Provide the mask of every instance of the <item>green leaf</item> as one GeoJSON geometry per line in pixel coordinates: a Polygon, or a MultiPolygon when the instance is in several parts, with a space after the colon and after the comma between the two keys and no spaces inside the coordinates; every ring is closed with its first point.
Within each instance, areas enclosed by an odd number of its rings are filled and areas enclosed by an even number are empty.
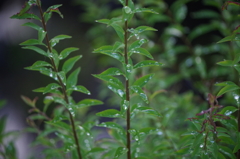
{"type": "Polygon", "coordinates": [[[234,148],[233,153],[236,153],[240,148],[240,132],[237,133],[237,137],[236,146],[234,148]]]}
{"type": "Polygon", "coordinates": [[[150,13],[159,14],[159,13],[153,10],[154,9],[142,8],[136,8],[134,11],[135,13],[144,12],[150,13]]]}
{"type": "MultiPolygon", "coordinates": [[[[4,107],[6,104],[7,103],[6,100],[0,100],[0,109],[4,107]]],[[[1,133],[0,132],[0,134],[1,134],[1,133]]]]}
{"type": "Polygon", "coordinates": [[[128,6],[124,6],[122,9],[122,15],[123,23],[126,21],[131,21],[132,18],[134,14],[133,13],[132,9],[128,6]]]}
{"type": "Polygon", "coordinates": [[[202,10],[193,12],[192,15],[193,18],[196,19],[205,19],[207,18],[212,19],[216,19],[220,18],[220,16],[218,12],[212,10],[204,9],[202,10]]]}
{"type": "Polygon", "coordinates": [[[63,39],[71,38],[71,36],[65,35],[59,35],[57,36],[56,36],[50,40],[51,47],[53,47],[58,43],[59,43],[60,40],[65,40],[63,39]]]}
{"type": "Polygon", "coordinates": [[[42,42],[45,37],[47,33],[48,32],[46,32],[42,29],[41,28],[38,32],[38,37],[39,43],[43,43],[42,42]]]}
{"type": "Polygon", "coordinates": [[[233,41],[234,40],[234,36],[230,35],[232,36],[228,36],[224,38],[217,42],[218,43],[226,42],[229,41],[233,41]]]}
{"type": "Polygon", "coordinates": [[[124,31],[122,27],[118,24],[114,23],[116,24],[111,24],[112,28],[113,27],[121,41],[123,42],[124,40],[124,31]]]}
{"type": "Polygon", "coordinates": [[[134,41],[129,47],[129,49],[130,51],[134,49],[139,48],[145,43],[149,41],[145,39],[141,39],[141,40],[134,41]]]}
{"type": "Polygon", "coordinates": [[[236,158],[231,149],[227,147],[219,145],[219,151],[225,155],[231,158],[232,159],[236,159],[236,158]]]}
{"type": "Polygon", "coordinates": [[[25,67],[25,69],[32,70],[40,70],[41,67],[46,67],[44,66],[48,67],[52,67],[52,65],[47,62],[43,61],[36,61],[33,65],[29,67],[25,67]]]}
{"type": "Polygon", "coordinates": [[[38,47],[34,46],[26,46],[21,48],[26,49],[28,49],[33,50],[40,54],[48,57],[48,54],[43,50],[38,47]]]}
{"type": "Polygon", "coordinates": [[[26,22],[28,23],[25,23],[21,26],[27,26],[32,28],[38,31],[43,29],[42,28],[41,26],[40,28],[40,26],[36,24],[31,22],[26,22]]]}
{"type": "Polygon", "coordinates": [[[192,40],[200,36],[212,31],[216,29],[215,25],[211,24],[201,24],[203,25],[198,25],[197,27],[193,29],[189,35],[189,39],[192,40]]]}
{"type": "Polygon", "coordinates": [[[122,128],[123,127],[118,124],[114,122],[101,122],[103,123],[96,125],[99,127],[105,127],[111,129],[120,130],[118,131],[124,132],[124,129],[122,128]]]}
{"type": "Polygon", "coordinates": [[[68,60],[64,62],[62,69],[67,75],[67,72],[71,70],[76,62],[83,56],[81,55],[80,55],[73,57],[68,59],[68,60]]]}
{"type": "Polygon", "coordinates": [[[112,52],[113,48],[112,46],[103,46],[99,48],[94,50],[93,53],[101,53],[109,56],[118,60],[122,63],[124,62],[124,59],[122,55],[118,53],[114,52],[112,52]]]}
{"type": "Polygon", "coordinates": [[[98,116],[104,117],[115,118],[122,118],[122,116],[121,112],[115,109],[109,109],[102,111],[96,114],[98,116]]]}
{"type": "Polygon", "coordinates": [[[228,82],[224,82],[216,84],[218,86],[224,86],[219,92],[217,95],[218,96],[220,96],[226,93],[227,92],[236,90],[240,89],[240,87],[238,86],[234,83],[230,81],[226,81],[228,82]]]}
{"type": "Polygon", "coordinates": [[[115,85],[120,89],[124,90],[124,87],[122,83],[119,79],[112,76],[100,75],[92,75],[95,77],[107,82],[107,83],[111,83],[115,85]]]}
{"type": "Polygon", "coordinates": [[[138,85],[134,85],[130,87],[132,90],[140,96],[142,100],[148,104],[149,102],[147,96],[141,88],[141,87],[138,86],[138,85]]]}
{"type": "Polygon", "coordinates": [[[142,67],[157,66],[162,66],[163,64],[159,62],[150,60],[147,60],[140,62],[135,65],[134,64],[134,69],[141,68],[142,67]]]}
{"type": "Polygon", "coordinates": [[[108,88],[113,91],[113,92],[117,94],[123,99],[125,99],[125,94],[126,96],[124,89],[123,90],[122,86],[120,86],[117,84],[112,82],[108,82],[108,88]]]}
{"type": "Polygon", "coordinates": [[[151,59],[153,59],[152,55],[145,49],[143,48],[136,48],[131,50],[130,51],[130,56],[134,53],[140,54],[145,56],[151,59]]]}
{"type": "Polygon", "coordinates": [[[38,98],[36,98],[32,100],[29,98],[25,96],[21,95],[22,100],[28,105],[32,107],[36,107],[35,106],[37,99],[38,98]]]}
{"type": "Polygon", "coordinates": [[[40,40],[34,39],[30,39],[25,41],[21,43],[19,44],[21,45],[45,45],[41,42],[38,41],[40,40]]]}
{"type": "Polygon", "coordinates": [[[89,90],[83,86],[79,85],[77,86],[73,86],[66,90],[69,91],[76,91],[84,93],[90,95],[91,94],[89,90]]]}
{"type": "Polygon", "coordinates": [[[115,159],[117,159],[124,154],[126,154],[128,150],[127,148],[123,147],[118,147],[115,153],[114,158],[115,159]]]}
{"type": "Polygon", "coordinates": [[[61,60],[66,58],[69,54],[75,51],[79,50],[79,48],[74,47],[71,47],[67,48],[61,51],[60,56],[59,54],[59,59],[61,59],[61,60]]]}
{"type": "Polygon", "coordinates": [[[104,153],[102,152],[106,151],[106,149],[99,147],[95,147],[93,148],[89,151],[86,153],[86,156],[93,154],[95,154],[96,157],[96,154],[94,153],[104,153]]]}
{"type": "Polygon", "coordinates": [[[162,115],[155,110],[149,107],[138,107],[133,110],[135,111],[142,112],[147,114],[152,115],[159,117],[162,117],[162,115]]]}
{"type": "Polygon", "coordinates": [[[123,52],[119,50],[124,47],[124,44],[121,42],[117,42],[119,41],[115,42],[115,43],[112,49],[112,52],[118,52],[122,53],[123,52]]]}
{"type": "Polygon", "coordinates": [[[50,83],[52,84],[48,84],[45,88],[43,94],[50,93],[48,92],[53,93],[51,92],[56,90],[56,89],[61,87],[61,86],[55,83],[50,83]]]}
{"type": "Polygon", "coordinates": [[[224,107],[219,113],[220,114],[224,114],[222,115],[228,116],[232,114],[238,110],[236,107],[230,106],[226,106],[228,107],[224,107]]]}
{"type": "Polygon", "coordinates": [[[96,105],[100,105],[104,103],[103,102],[95,99],[83,99],[85,100],[81,100],[81,101],[77,103],[77,107],[79,108],[92,106],[96,105]]]}
{"type": "Polygon", "coordinates": [[[220,65],[223,66],[233,66],[234,64],[232,60],[226,60],[216,63],[220,65]]]}
{"type": "Polygon", "coordinates": [[[63,16],[59,10],[58,8],[61,6],[62,6],[62,4],[58,4],[56,5],[50,6],[47,10],[46,12],[57,12],[55,13],[59,14],[60,17],[63,18],[63,16]]]}
{"type": "Polygon", "coordinates": [[[18,14],[14,15],[9,18],[13,19],[32,19],[41,20],[39,17],[33,14],[28,13],[24,13],[20,15],[18,14]]]}
{"type": "Polygon", "coordinates": [[[136,86],[142,87],[146,85],[149,80],[151,80],[154,75],[155,74],[150,74],[146,75],[142,77],[141,77],[134,82],[133,85],[138,85],[136,86]]]}
{"type": "Polygon", "coordinates": [[[124,75],[125,77],[125,75],[120,69],[113,67],[111,68],[109,68],[100,74],[98,75],[112,76],[124,75]]]}
{"type": "Polygon", "coordinates": [[[60,71],[62,72],[58,72],[58,75],[62,81],[65,86],[66,84],[66,75],[64,71],[60,71]]]}
{"type": "Polygon", "coordinates": [[[39,87],[41,88],[34,89],[33,92],[43,93],[45,88],[46,87],[39,87]]]}
{"type": "Polygon", "coordinates": [[[66,82],[67,86],[67,89],[73,87],[71,86],[75,86],[76,85],[78,80],[78,76],[80,72],[80,68],[78,68],[74,70],[68,77],[66,82]]]}

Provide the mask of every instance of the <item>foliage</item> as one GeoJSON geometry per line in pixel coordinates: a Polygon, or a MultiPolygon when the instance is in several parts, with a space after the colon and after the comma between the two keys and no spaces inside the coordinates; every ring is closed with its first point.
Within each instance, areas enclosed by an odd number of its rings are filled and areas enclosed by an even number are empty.
{"type": "Polygon", "coordinates": [[[27,130],[39,134],[33,145],[44,145],[44,158],[140,158],[239,158],[240,153],[239,118],[239,71],[239,27],[236,22],[239,3],[231,1],[213,0],[194,1],[188,0],[169,1],[141,0],[137,1],[127,0],[112,1],[108,0],[97,1],[93,0],[83,1],[75,0],[75,3],[85,5],[85,12],[79,19],[92,25],[86,34],[91,43],[98,58],[98,65],[105,70],[101,73],[92,75],[104,82],[99,89],[99,95],[103,100],[108,99],[106,103],[112,107],[97,113],[96,116],[109,118],[113,120],[100,123],[89,121],[97,117],[85,116],[85,123],[77,121],[78,109],[103,103],[97,100],[85,99],[76,103],[71,95],[75,91],[90,94],[86,87],[77,84],[80,68],[73,70],[75,64],[82,56],[68,56],[79,49],[71,46],[59,52],[53,47],[61,41],[71,37],[67,35],[59,35],[49,40],[46,25],[53,11],[63,17],[59,9],[60,5],[51,6],[43,14],[39,0],[29,0],[20,12],[12,17],[19,19],[34,19],[43,23],[43,27],[31,22],[23,24],[38,31],[38,39],[31,39],[21,43],[24,49],[30,49],[46,57],[49,61],[38,61],[26,69],[37,71],[52,78],[53,82],[44,87],[33,90],[45,94],[43,110],[36,106],[37,98],[32,100],[22,95],[23,100],[31,106],[30,115],[27,120],[32,127],[27,130]],[[94,132],[93,126],[106,128],[105,137],[98,138],[99,132],[94,132]],[[40,17],[29,12],[30,7],[38,5],[40,12],[40,17]],[[204,5],[206,9],[190,10],[190,5],[204,5]],[[46,112],[54,105],[51,115],[46,112]],[[101,19],[96,21],[105,25],[94,24],[95,19],[101,19]],[[221,59],[229,59],[220,62],[221,59]],[[204,99],[208,97],[208,103],[204,99]],[[46,44],[42,43],[45,38],[46,44]],[[197,117],[193,117],[195,113],[197,117]],[[40,127],[44,124],[44,128],[40,127]]]}

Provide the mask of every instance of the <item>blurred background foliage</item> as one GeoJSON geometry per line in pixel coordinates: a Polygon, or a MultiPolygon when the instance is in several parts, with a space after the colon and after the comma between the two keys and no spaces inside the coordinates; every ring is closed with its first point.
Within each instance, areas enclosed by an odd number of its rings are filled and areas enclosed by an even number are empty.
{"type": "MultiPolygon", "coordinates": [[[[148,147],[141,147],[143,153],[152,150],[154,157],[165,157],[172,158],[176,157],[174,151],[181,148],[180,142],[181,136],[187,129],[191,129],[190,122],[185,119],[193,117],[202,110],[206,110],[209,106],[207,100],[207,94],[210,93],[216,95],[219,89],[214,84],[225,80],[238,81],[238,76],[234,70],[217,65],[216,63],[225,59],[233,59],[234,52],[238,52],[236,47],[232,42],[217,44],[215,43],[226,36],[230,35],[235,28],[239,25],[238,20],[239,8],[229,6],[227,10],[222,11],[221,8],[225,1],[220,0],[138,0],[134,2],[140,7],[146,7],[154,9],[159,15],[145,13],[137,14],[131,22],[130,27],[136,27],[142,25],[146,25],[158,29],[158,32],[147,32],[144,36],[149,40],[144,47],[151,52],[155,60],[164,63],[163,67],[157,67],[145,68],[140,72],[136,73],[138,77],[148,73],[155,73],[154,78],[150,81],[146,87],[146,91],[151,101],[150,106],[162,114],[162,118],[153,118],[150,116],[139,114],[134,118],[133,123],[134,127],[139,127],[146,125],[158,128],[160,131],[146,139],[150,143],[148,147]]],[[[105,102],[104,106],[94,107],[94,110],[88,110],[80,112],[81,120],[92,120],[92,118],[87,119],[87,114],[106,109],[106,107],[119,107],[120,99],[112,94],[99,80],[93,78],[91,74],[99,73],[111,66],[121,66],[116,61],[106,56],[96,54],[92,54],[93,49],[105,45],[111,45],[116,41],[117,36],[112,28],[96,23],[95,20],[114,17],[121,14],[121,6],[118,1],[108,0],[92,0],[84,1],[80,0],[64,1],[63,0],[56,2],[64,5],[60,9],[64,16],[64,20],[54,16],[48,27],[51,37],[60,33],[72,35],[72,39],[67,41],[66,46],[79,47],[83,58],[79,64],[82,68],[79,79],[79,83],[85,85],[92,93],[93,98],[98,98],[105,102]]],[[[23,50],[17,45],[29,37],[35,37],[31,33],[27,32],[16,24],[1,23],[0,25],[15,25],[15,27],[9,27],[5,31],[3,26],[1,31],[0,52],[0,65],[2,69],[0,79],[0,99],[6,99],[8,104],[2,110],[1,114],[10,114],[14,110],[26,114],[27,110],[20,98],[20,94],[24,94],[32,98],[39,95],[28,91],[42,86],[48,83],[48,79],[43,77],[37,73],[23,70],[24,67],[30,66],[35,59],[43,58],[37,56],[29,51],[23,50]],[[20,32],[13,31],[19,28],[20,32]]],[[[13,1],[15,3],[2,5],[0,15],[9,17],[19,10],[11,10],[11,13],[5,11],[15,4],[19,4],[19,2],[13,1]]],[[[220,98],[220,105],[236,105],[233,101],[233,96],[229,93],[220,98]]],[[[46,1],[42,0],[43,6],[47,7],[57,3],[54,1],[46,1]]],[[[81,99],[86,98],[75,94],[74,98],[81,99]]],[[[24,123],[24,114],[18,118],[24,123]]],[[[57,49],[61,49],[65,47],[65,45],[59,45],[57,49]]],[[[134,60],[140,61],[139,56],[136,56],[134,60]]],[[[104,121],[109,119],[99,119],[104,121]]],[[[71,55],[74,56],[80,52],[71,55]]],[[[139,100],[135,98],[132,100],[139,100]]]]}

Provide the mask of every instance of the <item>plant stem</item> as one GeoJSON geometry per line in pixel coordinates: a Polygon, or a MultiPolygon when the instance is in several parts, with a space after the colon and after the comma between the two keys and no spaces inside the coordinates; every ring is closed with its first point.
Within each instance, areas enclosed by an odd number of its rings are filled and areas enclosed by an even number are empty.
{"type": "MultiPolygon", "coordinates": [[[[127,77],[125,82],[126,96],[126,100],[127,102],[128,100],[129,104],[127,111],[127,115],[126,119],[127,125],[127,148],[128,150],[127,155],[127,159],[131,159],[131,139],[129,131],[130,127],[131,129],[130,121],[130,99],[129,84],[129,80],[127,77]]],[[[128,42],[128,31],[127,33],[128,25],[128,20],[126,20],[124,26],[124,46],[125,44],[124,51],[124,55],[126,67],[128,64],[128,44],[127,46],[128,42]]],[[[128,6],[128,0],[125,1],[125,6],[128,6]]]]}
{"type": "MultiPolygon", "coordinates": [[[[77,147],[77,151],[79,159],[82,159],[81,151],[80,150],[80,145],[79,143],[77,134],[75,124],[73,117],[74,116],[70,113],[69,109],[68,112],[69,114],[72,127],[73,135],[74,135],[75,143],[77,147]]],[[[46,24],[44,18],[42,9],[40,4],[40,0],[37,0],[37,5],[39,9],[41,17],[41,21],[45,32],[46,32],[46,39],[45,37],[47,45],[47,46],[50,53],[52,52],[52,50],[49,39],[48,33],[46,28],[46,24]]],[[[57,77],[57,78],[59,82],[60,86],[61,85],[63,96],[64,94],[64,99],[68,105],[69,103],[69,101],[67,95],[65,86],[62,80],[59,76],[57,73],[57,77]]],[[[54,61],[53,58],[50,58],[52,64],[54,68],[53,68],[55,72],[58,73],[58,70],[54,61]]]]}

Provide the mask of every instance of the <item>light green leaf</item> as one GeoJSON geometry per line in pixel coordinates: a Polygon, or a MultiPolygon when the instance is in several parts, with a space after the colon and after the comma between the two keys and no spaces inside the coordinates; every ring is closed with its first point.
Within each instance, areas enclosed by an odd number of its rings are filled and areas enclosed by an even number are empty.
{"type": "Polygon", "coordinates": [[[42,26],[41,28],[40,26],[36,24],[31,22],[26,22],[28,23],[25,23],[21,26],[28,26],[32,28],[38,30],[36,31],[42,30],[42,26]]]}
{"type": "Polygon", "coordinates": [[[220,114],[224,114],[222,115],[228,116],[237,111],[238,109],[236,107],[230,106],[226,106],[228,107],[224,107],[219,113],[220,114]]]}
{"type": "Polygon", "coordinates": [[[41,88],[34,89],[33,92],[37,92],[42,93],[44,92],[45,87],[39,87],[41,88]]]}
{"type": "Polygon", "coordinates": [[[64,39],[71,38],[71,36],[65,35],[60,35],[56,36],[50,40],[51,47],[54,47],[58,42],[59,44],[59,41],[64,39]]]}
{"type": "Polygon", "coordinates": [[[124,31],[122,27],[118,24],[115,23],[110,25],[113,27],[121,41],[123,42],[124,40],[124,31]]]}
{"type": "Polygon", "coordinates": [[[66,75],[64,71],[60,71],[62,72],[58,72],[58,75],[62,81],[65,86],[66,84],[66,75]]]}
{"type": "Polygon", "coordinates": [[[85,100],[81,100],[81,101],[77,103],[77,107],[79,108],[92,106],[99,105],[103,104],[103,102],[95,99],[83,99],[85,100]]]}
{"type": "Polygon", "coordinates": [[[224,38],[217,42],[218,43],[226,42],[229,41],[233,41],[234,40],[234,36],[230,35],[232,36],[228,36],[224,38]]]}
{"type": "Polygon", "coordinates": [[[122,55],[116,52],[112,52],[113,48],[112,46],[103,46],[99,48],[94,50],[93,53],[101,53],[109,56],[118,60],[122,63],[124,62],[124,59],[122,55]]]}
{"type": "Polygon", "coordinates": [[[104,117],[115,118],[122,118],[122,116],[121,112],[115,109],[109,109],[102,111],[96,114],[98,116],[104,117]]]}
{"type": "Polygon", "coordinates": [[[128,150],[127,148],[123,147],[118,147],[115,153],[114,158],[115,159],[117,159],[124,154],[126,154],[128,150]]]}
{"type": "Polygon", "coordinates": [[[76,91],[84,93],[90,95],[91,94],[89,90],[83,86],[79,85],[77,86],[73,86],[67,89],[67,91],[76,91]]]}
{"type": "Polygon", "coordinates": [[[136,86],[142,87],[147,84],[148,81],[151,80],[154,75],[155,74],[150,74],[146,75],[142,77],[141,77],[134,82],[133,85],[138,85],[136,86]]]}
{"type": "Polygon", "coordinates": [[[71,87],[76,85],[78,80],[78,76],[80,72],[80,68],[78,68],[72,72],[68,77],[66,82],[67,86],[67,89],[71,87]]]}
{"type": "Polygon", "coordinates": [[[61,87],[61,86],[55,83],[50,83],[52,84],[48,84],[45,88],[43,94],[45,94],[50,92],[51,94],[51,92],[56,90],[56,89],[61,87]]]}
{"type": "Polygon", "coordinates": [[[224,86],[219,92],[217,95],[218,96],[220,96],[226,93],[227,92],[236,90],[240,89],[240,87],[238,86],[234,83],[230,81],[226,81],[228,82],[224,82],[216,84],[218,86],[224,86]]]}
{"type": "Polygon", "coordinates": [[[163,64],[159,62],[150,60],[147,60],[140,62],[135,65],[134,64],[134,69],[141,68],[142,67],[157,66],[162,66],[163,64]]]}
{"type": "Polygon", "coordinates": [[[65,73],[66,73],[72,69],[74,65],[82,56],[83,55],[79,55],[74,57],[68,59],[68,60],[64,62],[62,69],[65,73]]]}
{"type": "Polygon", "coordinates": [[[40,54],[48,57],[48,54],[43,50],[38,47],[34,46],[26,46],[21,48],[26,49],[28,49],[33,50],[40,54]]]}
{"type": "Polygon", "coordinates": [[[79,48],[74,47],[71,47],[67,48],[61,51],[60,56],[59,54],[59,59],[61,59],[61,60],[66,58],[69,54],[75,51],[79,50],[79,48]]]}
{"type": "Polygon", "coordinates": [[[101,122],[103,123],[96,125],[99,127],[107,127],[105,128],[120,130],[118,131],[124,132],[124,129],[122,128],[123,127],[118,124],[114,122],[101,122]]]}
{"type": "Polygon", "coordinates": [[[40,40],[34,39],[30,39],[25,41],[21,43],[19,44],[21,45],[45,45],[42,43],[38,41],[40,40]]]}
{"type": "Polygon", "coordinates": [[[130,55],[128,56],[130,56],[134,53],[141,54],[151,59],[153,59],[152,55],[145,49],[143,48],[137,48],[130,50],[130,55]]]}
{"type": "Polygon", "coordinates": [[[112,49],[112,52],[118,52],[122,53],[123,52],[119,50],[124,47],[124,44],[121,42],[117,42],[119,41],[115,42],[115,43],[112,49]]]}
{"type": "Polygon", "coordinates": [[[159,13],[153,10],[154,9],[142,8],[136,8],[134,11],[135,13],[144,12],[150,13],[159,14],[159,13]]]}
{"type": "Polygon", "coordinates": [[[111,68],[109,68],[100,74],[100,75],[113,76],[124,75],[125,77],[125,75],[120,69],[113,67],[111,68]]]}
{"type": "Polygon", "coordinates": [[[159,117],[162,117],[162,115],[155,110],[149,107],[138,107],[133,110],[135,111],[142,112],[147,114],[152,115],[159,117]]]}
{"type": "Polygon", "coordinates": [[[223,66],[233,66],[234,64],[232,60],[226,60],[216,63],[220,65],[223,66]]]}
{"type": "Polygon", "coordinates": [[[148,104],[149,102],[147,96],[141,88],[141,87],[138,86],[138,85],[134,85],[130,87],[132,90],[140,96],[142,100],[148,104]]]}

